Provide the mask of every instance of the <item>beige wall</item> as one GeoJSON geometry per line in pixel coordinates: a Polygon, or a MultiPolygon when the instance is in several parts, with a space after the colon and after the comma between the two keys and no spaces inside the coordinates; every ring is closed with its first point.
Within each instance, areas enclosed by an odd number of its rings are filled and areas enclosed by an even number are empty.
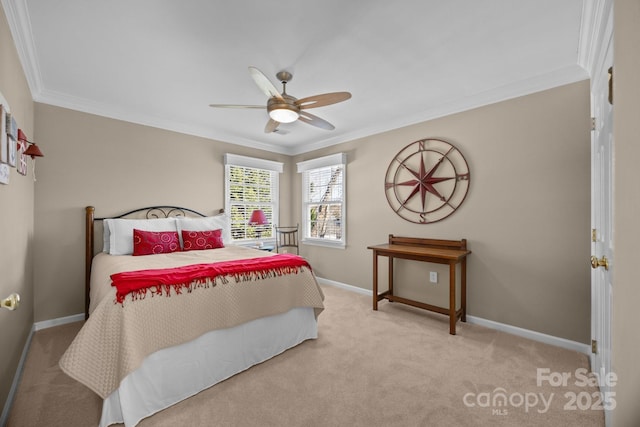
{"type": "MultiPolygon", "coordinates": [[[[83,113],[43,104],[36,104],[36,129],[47,157],[38,163],[35,220],[35,320],[40,321],[82,313],[84,309],[83,283],[84,271],[84,206],[95,205],[97,216],[109,216],[139,207],[164,204],[188,207],[206,213],[213,213],[224,206],[224,173],[223,156],[226,152],[286,162],[285,171],[281,176],[282,206],[288,206],[290,167],[286,156],[200,138],[83,113]]],[[[289,220],[288,209],[283,209],[282,220],[289,220]]]]}
{"type": "Polygon", "coordinates": [[[640,254],[640,229],[638,222],[640,215],[640,191],[638,173],[638,161],[640,157],[640,52],[638,48],[640,44],[640,3],[636,0],[615,0],[614,5],[614,153],[615,158],[614,175],[614,244],[615,258],[613,292],[613,330],[612,369],[620,380],[614,389],[617,405],[613,418],[615,427],[640,426],[640,339],[638,314],[638,305],[640,301],[640,284],[637,265],[640,254]]]}
{"type": "MultiPolygon", "coordinates": [[[[588,265],[590,246],[590,150],[589,83],[584,81],[358,140],[295,157],[296,162],[336,152],[346,152],[348,156],[347,177],[347,248],[343,250],[313,246],[305,246],[301,252],[312,260],[316,273],[322,277],[370,290],[372,277],[372,255],[366,246],[386,242],[389,234],[450,239],[466,238],[473,253],[468,260],[468,311],[471,315],[584,343],[590,340],[590,271],[588,265]],[[465,155],[470,167],[472,179],[468,196],[461,208],[442,222],[425,225],[413,224],[402,219],[391,210],[384,194],[384,176],[389,163],[396,153],[411,142],[428,137],[438,137],[450,141],[465,155]]],[[[448,284],[446,270],[433,265],[405,266],[413,270],[414,284],[405,283],[401,292],[408,296],[422,295],[442,303],[448,284]],[[436,286],[428,282],[428,271],[440,271],[440,281],[436,286]]],[[[300,205],[300,178],[294,180],[293,204],[300,205]]]]}
{"type": "MultiPolygon", "coordinates": [[[[33,302],[33,279],[32,268],[34,209],[34,182],[30,171],[28,176],[19,175],[15,168],[11,168],[9,185],[0,185],[0,300],[17,291],[22,297],[21,305],[17,311],[0,310],[0,329],[2,336],[0,343],[0,408],[4,407],[25,343],[33,324],[34,315],[33,302]]],[[[34,108],[29,89],[16,52],[3,9],[0,6],[0,92],[8,104],[19,125],[29,137],[33,137],[34,108]]],[[[29,169],[33,163],[29,160],[29,169]]]]}

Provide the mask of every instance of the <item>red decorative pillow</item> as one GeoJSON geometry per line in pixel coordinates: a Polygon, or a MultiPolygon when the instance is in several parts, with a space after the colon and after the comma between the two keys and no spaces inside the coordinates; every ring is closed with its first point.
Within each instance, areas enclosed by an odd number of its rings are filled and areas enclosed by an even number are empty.
{"type": "Polygon", "coordinates": [[[180,251],[180,245],[178,233],[175,231],[146,231],[133,228],[133,256],[166,253],[180,251]]]}
{"type": "Polygon", "coordinates": [[[223,248],[224,246],[222,236],[222,229],[215,229],[217,230],[199,231],[194,231],[182,230],[183,248],[184,251],[223,248]]]}

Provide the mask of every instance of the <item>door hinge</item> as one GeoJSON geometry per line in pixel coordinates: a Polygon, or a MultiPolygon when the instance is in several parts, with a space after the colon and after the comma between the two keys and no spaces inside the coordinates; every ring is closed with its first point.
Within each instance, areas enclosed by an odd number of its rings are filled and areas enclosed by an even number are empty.
{"type": "Polygon", "coordinates": [[[596,119],[597,118],[593,117],[591,119],[591,131],[595,131],[596,129],[596,119]]]}
{"type": "Polygon", "coordinates": [[[591,343],[591,350],[593,354],[597,354],[598,351],[597,346],[597,342],[596,340],[592,340],[591,343]]]}
{"type": "Polygon", "coordinates": [[[597,231],[596,229],[592,229],[591,234],[591,238],[592,242],[596,242],[597,240],[597,231]]]}

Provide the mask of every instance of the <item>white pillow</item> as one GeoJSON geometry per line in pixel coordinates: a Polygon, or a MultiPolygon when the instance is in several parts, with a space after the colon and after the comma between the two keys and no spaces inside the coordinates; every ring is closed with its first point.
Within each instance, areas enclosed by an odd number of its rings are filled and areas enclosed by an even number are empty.
{"type": "Polygon", "coordinates": [[[108,219],[104,220],[105,225],[109,231],[109,244],[108,253],[112,255],[131,255],[133,252],[133,228],[146,231],[178,231],[175,218],[160,218],[158,219],[108,219]]]}
{"type": "Polygon", "coordinates": [[[177,222],[178,234],[181,239],[182,230],[191,231],[206,231],[210,230],[221,229],[223,242],[225,246],[231,244],[231,234],[230,219],[228,215],[224,214],[220,214],[214,216],[198,218],[186,217],[177,217],[177,222]]]}
{"type": "Polygon", "coordinates": [[[103,252],[109,253],[110,251],[110,239],[109,222],[113,220],[109,219],[106,219],[104,220],[103,221],[103,252]]]}

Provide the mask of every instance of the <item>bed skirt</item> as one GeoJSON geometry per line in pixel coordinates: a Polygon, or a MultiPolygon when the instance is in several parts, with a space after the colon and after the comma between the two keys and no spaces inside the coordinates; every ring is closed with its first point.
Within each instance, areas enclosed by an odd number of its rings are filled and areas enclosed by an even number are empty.
{"type": "Polygon", "coordinates": [[[147,357],[141,366],[123,379],[118,389],[104,400],[100,425],[102,427],[117,423],[124,423],[126,427],[136,426],[141,420],[152,415],[255,365],[265,361],[309,339],[317,339],[317,322],[313,307],[299,307],[282,314],[257,319],[231,328],[211,331],[190,342],[158,351],[147,357]]]}

